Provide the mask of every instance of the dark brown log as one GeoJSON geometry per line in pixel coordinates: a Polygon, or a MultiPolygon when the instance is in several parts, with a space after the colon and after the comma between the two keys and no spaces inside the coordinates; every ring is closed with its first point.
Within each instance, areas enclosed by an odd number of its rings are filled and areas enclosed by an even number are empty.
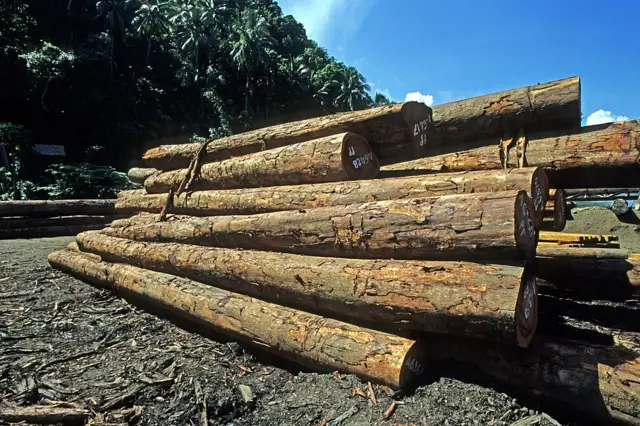
{"type": "Polygon", "coordinates": [[[37,228],[74,226],[79,225],[90,225],[107,224],[117,219],[127,217],[127,215],[111,215],[109,216],[65,216],[46,218],[0,218],[0,230],[10,230],[26,228],[37,228]]]}
{"type": "Polygon", "coordinates": [[[24,422],[30,424],[54,424],[71,422],[74,423],[85,421],[92,414],[90,410],[81,408],[58,407],[52,406],[27,406],[25,407],[0,407],[0,421],[12,423],[24,422]]]}
{"type": "Polygon", "coordinates": [[[470,336],[527,347],[533,337],[537,323],[537,290],[534,276],[519,266],[494,265],[465,262],[443,262],[343,259],[245,250],[222,249],[172,243],[146,243],[105,236],[97,232],[88,232],[77,235],[77,241],[82,251],[98,255],[106,261],[128,264],[184,277],[272,302],[324,315],[423,331],[470,336]]]}
{"type": "MultiPolygon", "coordinates": [[[[194,190],[211,189],[225,189],[327,182],[375,178],[379,170],[379,163],[365,139],[355,133],[344,133],[323,138],[234,158],[219,162],[202,165],[197,179],[190,188],[194,190]]],[[[153,175],[145,181],[145,190],[149,193],[168,193],[171,188],[177,189],[188,174],[187,168],[153,175]]]]}
{"type": "Polygon", "coordinates": [[[143,185],[146,179],[151,176],[155,174],[160,172],[159,170],[152,168],[145,168],[133,167],[128,172],[128,176],[131,181],[139,184],[143,185]]]}
{"type": "Polygon", "coordinates": [[[537,131],[578,129],[581,122],[581,89],[579,76],[565,79],[491,94],[439,105],[433,107],[433,115],[434,119],[433,130],[430,134],[429,147],[436,145],[450,145],[451,143],[488,137],[500,137],[507,132],[513,132],[523,128],[528,132],[537,131]]]}
{"type": "Polygon", "coordinates": [[[45,238],[63,236],[74,236],[81,232],[92,230],[97,230],[105,228],[108,224],[87,224],[85,225],[59,226],[37,227],[14,229],[0,229],[0,240],[5,239],[20,239],[41,238],[45,238]]]}
{"type": "Polygon", "coordinates": [[[420,344],[408,339],[277,305],[175,276],[151,271],[124,264],[98,262],[71,251],[63,250],[48,255],[49,263],[54,267],[100,287],[106,287],[126,296],[159,305],[177,316],[233,338],[261,348],[316,370],[336,370],[356,374],[370,380],[382,382],[394,387],[405,387],[425,371],[421,361],[421,349],[420,344]]]}
{"type": "Polygon", "coordinates": [[[528,136],[528,142],[525,149],[518,149],[517,144],[511,144],[505,160],[499,144],[491,141],[478,141],[474,148],[466,147],[450,147],[431,156],[383,167],[379,177],[390,177],[410,173],[426,173],[509,168],[518,168],[520,164],[531,167],[544,167],[549,174],[549,179],[551,187],[568,188],[587,186],[584,181],[599,182],[594,185],[600,187],[620,183],[615,181],[627,179],[626,184],[633,184],[640,173],[638,162],[640,143],[640,123],[637,119],[611,124],[585,127],[573,133],[561,135],[545,133],[536,133],[528,136]],[[623,173],[617,168],[625,165],[632,171],[631,175],[623,173]],[[567,169],[572,173],[562,178],[555,172],[567,169]],[[584,179],[572,180],[568,176],[575,176],[575,172],[580,172],[584,179]],[[600,173],[608,168],[614,170],[613,175],[600,173]]]}
{"type": "Polygon", "coordinates": [[[84,215],[110,215],[115,213],[115,200],[105,200],[101,199],[87,200],[57,200],[37,201],[33,200],[29,201],[0,201],[0,217],[48,217],[61,216],[84,215]]]}
{"type": "Polygon", "coordinates": [[[575,341],[538,336],[527,350],[505,346],[499,346],[469,339],[458,339],[434,336],[425,342],[429,350],[429,359],[434,361],[454,359],[471,366],[477,371],[485,374],[494,380],[523,394],[537,399],[547,404],[553,403],[574,413],[581,413],[590,421],[596,420],[598,424],[612,424],[615,420],[634,425],[640,424],[640,358],[637,352],[618,347],[611,347],[575,341]]]}
{"type": "MultiPolygon", "coordinates": [[[[416,102],[406,102],[367,110],[336,114],[264,128],[219,139],[209,142],[203,159],[204,163],[225,160],[230,158],[282,147],[346,132],[358,133],[369,142],[375,154],[385,163],[404,157],[414,157],[416,153],[425,149],[427,144],[427,133],[432,121],[432,110],[424,104],[416,102]]],[[[164,145],[149,150],[144,154],[143,159],[149,167],[165,170],[186,168],[200,147],[199,143],[164,145]]]]}
{"type": "Polygon", "coordinates": [[[562,189],[551,189],[549,192],[549,198],[545,205],[545,209],[543,213],[543,220],[541,226],[541,230],[560,232],[566,227],[567,215],[567,205],[566,192],[562,189]]]}
{"type": "MultiPolygon", "coordinates": [[[[198,216],[241,214],[251,214],[352,204],[384,200],[483,192],[493,192],[511,190],[528,190],[536,212],[540,212],[547,199],[548,183],[544,170],[533,168],[522,169],[469,172],[385,179],[364,180],[334,183],[227,190],[198,191],[176,197],[173,204],[169,209],[170,213],[198,216]]],[[[145,190],[121,191],[116,202],[116,211],[123,213],[132,213],[141,212],[160,213],[166,204],[166,194],[146,194],[145,190]]]]}
{"type": "Polygon", "coordinates": [[[393,200],[304,210],[267,213],[257,215],[204,217],[170,216],[166,222],[156,222],[155,215],[145,215],[113,222],[111,228],[103,230],[106,235],[136,240],[162,242],[178,242],[209,246],[263,250],[333,257],[458,260],[463,259],[533,259],[535,255],[536,239],[531,202],[525,190],[470,194],[400,200],[393,200]]]}

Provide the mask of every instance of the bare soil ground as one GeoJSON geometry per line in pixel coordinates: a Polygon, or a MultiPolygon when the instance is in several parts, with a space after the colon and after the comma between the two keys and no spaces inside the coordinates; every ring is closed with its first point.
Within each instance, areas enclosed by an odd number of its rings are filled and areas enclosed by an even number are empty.
{"type": "MultiPolygon", "coordinates": [[[[367,397],[369,385],[355,377],[336,374],[318,374],[302,371],[297,367],[185,325],[179,326],[50,268],[45,257],[51,252],[65,247],[73,238],[0,241],[0,410],[9,405],[57,404],[63,406],[77,406],[94,410],[88,424],[197,425],[319,425],[513,425],[579,425],[573,414],[561,408],[540,406],[540,401],[524,401],[486,381],[477,379],[463,368],[437,369],[429,381],[410,394],[393,394],[387,387],[371,386],[375,398],[367,397]],[[538,410],[546,410],[551,415],[540,414],[538,410]],[[514,423],[525,418],[527,423],[514,423]],[[551,416],[563,421],[558,424],[551,416]]],[[[576,220],[570,221],[566,231],[616,233],[622,231],[626,242],[637,235],[635,224],[622,224],[613,216],[613,221],[605,212],[575,213],[576,220]]],[[[637,237],[624,245],[640,247],[637,237]]]]}

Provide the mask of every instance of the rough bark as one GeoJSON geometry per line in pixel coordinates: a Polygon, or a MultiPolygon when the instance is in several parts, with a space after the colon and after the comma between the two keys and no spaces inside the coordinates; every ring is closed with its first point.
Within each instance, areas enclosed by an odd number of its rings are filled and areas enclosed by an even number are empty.
{"type": "MultiPolygon", "coordinates": [[[[196,216],[206,216],[240,214],[254,214],[278,211],[345,205],[384,200],[483,192],[492,192],[512,190],[528,190],[537,214],[547,200],[548,184],[544,170],[535,168],[524,169],[466,172],[385,179],[366,180],[318,184],[259,188],[250,188],[238,190],[198,191],[176,197],[168,212],[196,216]]],[[[143,190],[133,190],[120,192],[116,205],[116,210],[121,213],[134,213],[141,212],[160,213],[166,204],[166,194],[148,194],[143,190]]]]}
{"type": "Polygon", "coordinates": [[[84,225],[58,226],[37,227],[10,229],[0,229],[0,240],[5,239],[39,238],[55,237],[62,236],[74,236],[81,232],[92,230],[98,230],[106,227],[108,224],[88,224],[84,225]]]}
{"type": "Polygon", "coordinates": [[[549,196],[543,212],[543,220],[541,226],[541,230],[559,232],[565,229],[567,218],[567,205],[566,192],[562,189],[551,189],[549,192],[549,196]]]}
{"type": "MultiPolygon", "coordinates": [[[[213,163],[208,163],[201,166],[199,176],[190,189],[194,190],[211,189],[225,189],[327,182],[374,178],[379,170],[378,160],[365,139],[355,133],[343,133],[318,139],[213,163]]],[[[187,168],[162,173],[149,177],[145,182],[145,190],[149,193],[168,193],[171,188],[177,188],[188,174],[187,168]]]]}
{"type": "Polygon", "coordinates": [[[110,215],[115,213],[115,200],[93,199],[95,200],[57,200],[37,201],[33,200],[29,201],[0,201],[0,217],[47,217],[62,216],[85,215],[110,215]]]}
{"type": "Polygon", "coordinates": [[[24,422],[30,424],[54,424],[71,422],[74,423],[81,422],[91,416],[91,411],[87,409],[79,408],[60,407],[50,406],[28,406],[24,407],[0,407],[0,421],[12,423],[24,422]]]}
{"type": "MultiPolygon", "coordinates": [[[[220,161],[235,157],[272,149],[346,132],[361,134],[371,145],[374,152],[383,163],[392,162],[398,158],[415,156],[419,152],[426,148],[427,133],[432,121],[432,110],[424,104],[416,102],[409,102],[360,111],[336,114],[259,129],[211,141],[207,145],[203,161],[207,162],[220,161]]],[[[149,167],[166,170],[186,168],[200,147],[199,143],[164,145],[148,150],[142,158],[149,167]]]]}
{"type": "Polygon", "coordinates": [[[419,344],[411,340],[266,302],[246,296],[213,287],[194,281],[129,265],[95,261],[71,251],[64,250],[50,254],[48,260],[53,267],[99,286],[109,288],[123,295],[161,306],[175,315],[200,324],[215,331],[299,363],[315,370],[336,370],[356,374],[370,380],[382,382],[395,387],[404,387],[424,371],[419,344]]]}
{"type": "Polygon", "coordinates": [[[160,172],[159,170],[152,168],[145,168],[133,167],[128,172],[128,176],[131,181],[143,185],[146,179],[155,174],[160,172]]]}
{"type": "Polygon", "coordinates": [[[439,105],[433,107],[434,125],[430,137],[429,146],[489,137],[500,137],[504,134],[524,128],[528,132],[579,128],[581,123],[581,90],[579,76],[565,79],[491,94],[439,105]]]}
{"type": "Polygon", "coordinates": [[[423,331],[469,336],[528,347],[535,331],[537,322],[537,290],[534,276],[518,266],[480,264],[476,263],[345,259],[243,250],[224,249],[172,243],[146,243],[105,236],[95,232],[78,234],[77,241],[82,251],[99,255],[106,261],[128,264],[184,277],[265,300],[320,314],[423,331]]]}
{"type": "Polygon", "coordinates": [[[109,216],[65,216],[46,218],[0,218],[0,230],[30,228],[40,228],[65,226],[88,225],[107,224],[117,219],[127,217],[127,215],[111,215],[109,216]]]}
{"type": "Polygon", "coordinates": [[[628,184],[631,175],[635,179],[640,173],[640,168],[637,163],[640,151],[640,121],[633,120],[604,125],[588,126],[569,134],[536,133],[529,135],[526,149],[518,149],[517,143],[510,145],[505,159],[499,144],[489,141],[478,141],[474,147],[450,147],[429,157],[383,167],[379,177],[389,177],[405,174],[409,172],[424,173],[447,172],[469,170],[485,170],[507,168],[517,168],[521,165],[531,167],[543,167],[548,170],[550,186],[560,188],[571,188],[588,186],[625,186],[618,181],[623,180],[628,184]],[[632,175],[620,173],[620,166],[627,166],[632,175]],[[578,172],[581,179],[572,179],[578,172]],[[557,173],[566,169],[567,173],[557,173]]]}
{"type": "Polygon", "coordinates": [[[111,228],[103,230],[106,235],[136,240],[163,242],[178,242],[219,247],[252,249],[334,257],[459,260],[464,259],[534,259],[536,240],[531,202],[525,191],[506,191],[493,193],[484,193],[385,201],[303,210],[277,212],[243,216],[192,217],[184,216],[168,216],[167,222],[156,222],[156,215],[142,215],[113,222],[111,228]]]}
{"type": "Polygon", "coordinates": [[[424,343],[429,346],[429,359],[454,359],[474,367],[475,371],[481,372],[508,387],[515,389],[522,394],[538,399],[548,404],[553,403],[566,407],[570,407],[592,421],[597,420],[598,424],[611,424],[615,420],[634,425],[640,424],[640,358],[637,352],[618,347],[610,347],[576,341],[538,336],[526,352],[517,348],[493,345],[466,339],[456,339],[435,336],[424,343]]]}

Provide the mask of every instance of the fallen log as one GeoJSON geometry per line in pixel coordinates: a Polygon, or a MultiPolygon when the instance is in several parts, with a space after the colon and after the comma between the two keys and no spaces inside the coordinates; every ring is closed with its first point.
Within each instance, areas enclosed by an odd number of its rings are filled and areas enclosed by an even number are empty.
{"type": "MultiPolygon", "coordinates": [[[[196,216],[208,216],[238,214],[252,214],[281,211],[354,204],[381,200],[400,199],[468,193],[505,191],[510,190],[528,190],[536,213],[540,213],[547,200],[548,182],[542,169],[533,168],[526,169],[467,172],[386,179],[363,180],[334,183],[225,190],[198,191],[177,196],[167,212],[196,216]]],[[[148,194],[143,190],[121,191],[116,202],[116,210],[120,213],[134,213],[141,212],[160,213],[166,205],[167,194],[148,194]]]]}
{"type": "Polygon", "coordinates": [[[128,176],[131,181],[139,184],[143,185],[145,180],[151,176],[155,174],[160,172],[159,170],[152,168],[145,168],[133,167],[128,172],[128,176]]]}
{"type": "Polygon", "coordinates": [[[455,339],[448,337],[433,336],[425,341],[430,362],[453,359],[473,367],[475,371],[483,373],[492,379],[524,395],[535,398],[547,404],[553,403],[565,409],[571,407],[575,413],[580,413],[591,421],[595,419],[601,424],[611,424],[615,420],[634,425],[640,424],[640,359],[638,352],[618,347],[610,347],[570,340],[538,336],[527,351],[507,346],[499,346],[469,339],[455,339]]]}
{"type": "MultiPolygon", "coordinates": [[[[193,190],[212,189],[224,189],[329,182],[375,178],[379,170],[379,163],[366,140],[355,133],[343,133],[318,139],[213,163],[208,163],[201,166],[199,175],[189,188],[193,190]]],[[[187,168],[149,176],[144,185],[147,193],[167,193],[173,188],[177,189],[189,174],[187,168]]]]}
{"type": "Polygon", "coordinates": [[[156,242],[177,242],[208,246],[262,250],[333,257],[460,260],[465,259],[531,259],[535,257],[536,234],[533,222],[533,209],[526,191],[506,191],[504,192],[469,194],[386,201],[294,211],[285,211],[243,216],[224,216],[206,217],[168,216],[166,222],[157,222],[154,215],[146,215],[115,221],[103,234],[127,239],[156,242]]]}
{"type": "Polygon", "coordinates": [[[127,264],[183,277],[276,303],[318,314],[423,331],[475,337],[528,347],[535,332],[537,321],[537,290],[534,276],[520,266],[494,265],[465,262],[442,262],[344,259],[244,250],[222,249],[172,243],[147,243],[109,237],[93,231],[76,236],[81,251],[98,255],[106,261],[127,264]]]}
{"type": "Polygon", "coordinates": [[[528,142],[524,145],[512,144],[507,148],[506,155],[500,145],[492,141],[479,141],[472,146],[451,146],[431,156],[383,167],[379,177],[390,177],[412,173],[428,173],[470,170],[483,170],[526,167],[544,167],[547,171],[551,186],[558,188],[572,188],[578,186],[585,186],[586,181],[597,186],[611,185],[625,179],[629,182],[629,174],[621,173],[619,167],[626,166],[631,170],[634,180],[640,173],[640,169],[637,164],[640,151],[640,120],[632,120],[610,124],[584,127],[570,134],[535,133],[528,136],[528,142]],[[580,173],[581,179],[570,178],[576,173],[580,173]],[[557,173],[565,169],[568,173],[563,175],[557,173]],[[612,173],[600,173],[612,169],[612,173]]]}
{"type": "Polygon", "coordinates": [[[111,215],[115,213],[115,200],[108,200],[100,199],[86,200],[40,200],[18,201],[0,201],[0,217],[47,217],[62,216],[85,215],[111,215]]]}
{"type": "Polygon", "coordinates": [[[89,409],[65,407],[47,406],[35,405],[37,406],[15,407],[0,407],[0,421],[11,423],[15,423],[22,422],[30,424],[53,424],[73,422],[72,423],[82,422],[93,414],[89,409]]]}
{"type": "Polygon", "coordinates": [[[537,131],[577,129],[581,125],[580,80],[579,76],[566,79],[524,87],[443,104],[433,107],[433,130],[429,135],[429,147],[440,144],[450,145],[455,142],[491,137],[500,137],[507,132],[513,132],[523,128],[528,132],[537,131]]]}
{"type": "Polygon", "coordinates": [[[63,216],[47,218],[4,218],[0,217],[0,230],[9,230],[25,228],[39,228],[67,226],[86,225],[108,224],[114,220],[123,218],[128,216],[126,215],[119,215],[97,216],[63,216]]]}
{"type": "Polygon", "coordinates": [[[0,240],[5,239],[19,239],[42,238],[46,238],[62,236],[74,236],[81,232],[92,230],[97,230],[105,228],[109,224],[88,224],[82,225],[60,226],[30,227],[31,228],[0,229],[0,240]]]}
{"type": "Polygon", "coordinates": [[[542,214],[543,218],[541,226],[541,230],[560,232],[566,227],[567,215],[567,207],[566,192],[562,189],[551,189],[549,192],[549,196],[542,214]]]}
{"type": "Polygon", "coordinates": [[[53,252],[48,258],[50,264],[55,268],[100,287],[105,287],[125,296],[156,305],[169,310],[172,314],[230,337],[271,352],[315,370],[331,371],[335,370],[355,374],[373,381],[382,382],[394,387],[404,388],[424,372],[420,344],[408,339],[342,322],[270,303],[196,282],[188,279],[142,269],[131,265],[99,262],[70,251],[53,252]]]}
{"type": "MultiPolygon", "coordinates": [[[[425,148],[427,143],[427,133],[432,121],[432,110],[424,104],[416,102],[407,102],[367,110],[336,114],[259,129],[211,141],[207,144],[203,159],[204,163],[225,160],[231,158],[273,149],[347,132],[359,134],[369,142],[376,156],[384,162],[391,162],[398,157],[408,156],[412,157],[425,148]]],[[[149,150],[142,156],[148,167],[164,170],[187,168],[202,144],[196,143],[173,145],[163,145],[149,150]]]]}

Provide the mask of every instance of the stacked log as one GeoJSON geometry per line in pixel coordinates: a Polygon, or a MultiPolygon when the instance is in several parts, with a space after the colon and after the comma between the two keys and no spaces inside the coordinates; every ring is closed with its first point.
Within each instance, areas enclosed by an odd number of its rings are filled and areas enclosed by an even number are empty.
{"type": "Polygon", "coordinates": [[[567,218],[567,206],[566,191],[562,189],[549,189],[548,199],[546,202],[545,207],[542,214],[543,220],[542,219],[541,229],[548,231],[554,231],[559,232],[565,229],[567,218]]]}

